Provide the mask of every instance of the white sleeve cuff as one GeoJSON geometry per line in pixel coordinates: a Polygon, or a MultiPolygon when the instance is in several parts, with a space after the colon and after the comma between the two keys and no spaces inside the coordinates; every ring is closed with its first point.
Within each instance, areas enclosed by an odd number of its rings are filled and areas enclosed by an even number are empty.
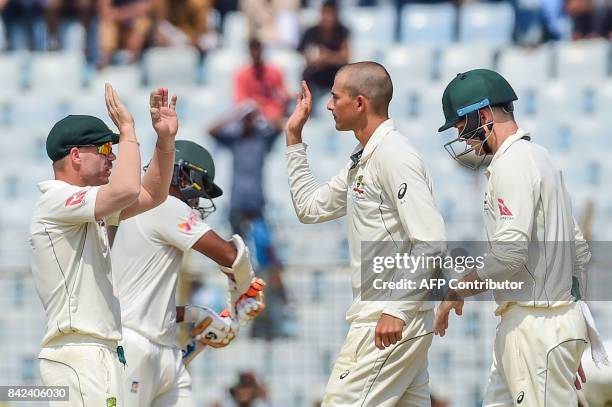
{"type": "Polygon", "coordinates": [[[405,314],[405,313],[394,307],[388,305],[388,306],[384,307],[382,313],[383,313],[402,320],[407,327],[408,324],[408,319],[405,314]]]}
{"type": "Polygon", "coordinates": [[[294,145],[287,146],[286,150],[286,154],[289,154],[295,152],[301,151],[305,151],[306,150],[308,146],[307,144],[302,142],[303,143],[292,144],[294,145]]]}

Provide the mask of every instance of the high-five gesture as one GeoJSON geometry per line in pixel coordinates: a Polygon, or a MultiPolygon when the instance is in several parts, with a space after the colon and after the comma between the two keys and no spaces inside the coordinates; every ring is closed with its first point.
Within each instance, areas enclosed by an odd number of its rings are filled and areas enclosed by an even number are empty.
{"type": "Polygon", "coordinates": [[[285,128],[287,140],[287,145],[297,144],[301,142],[301,133],[303,128],[309,117],[312,110],[312,95],[305,81],[301,81],[301,85],[302,91],[296,94],[296,106],[294,111],[287,121],[285,128]]]}
{"type": "Polygon", "coordinates": [[[110,118],[120,131],[125,127],[129,127],[134,128],[134,120],[131,114],[126,107],[121,101],[117,93],[110,84],[106,83],[105,86],[105,100],[108,113],[110,118]]]}
{"type": "Polygon", "coordinates": [[[176,112],[176,108],[177,96],[174,94],[169,102],[168,88],[159,88],[151,92],[150,97],[150,111],[152,124],[156,132],[159,137],[175,137],[178,130],[178,118],[176,112]]]}

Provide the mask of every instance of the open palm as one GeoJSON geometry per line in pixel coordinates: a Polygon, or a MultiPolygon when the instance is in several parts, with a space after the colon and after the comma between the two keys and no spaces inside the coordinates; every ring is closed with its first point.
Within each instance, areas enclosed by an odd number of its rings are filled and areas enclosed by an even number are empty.
{"type": "Polygon", "coordinates": [[[177,97],[174,95],[169,101],[168,94],[168,89],[164,88],[160,88],[153,91],[150,96],[150,109],[152,124],[159,137],[175,137],[178,130],[178,118],[176,112],[176,105],[177,97]]]}
{"type": "Polygon", "coordinates": [[[132,115],[121,101],[117,93],[110,84],[106,83],[105,86],[105,98],[108,115],[120,131],[125,126],[134,127],[134,120],[132,115]]]}
{"type": "Polygon", "coordinates": [[[302,131],[303,127],[308,119],[312,110],[312,95],[305,81],[302,81],[301,86],[301,91],[296,96],[296,106],[294,111],[289,118],[286,124],[286,130],[291,133],[298,132],[298,133],[302,131]]]}

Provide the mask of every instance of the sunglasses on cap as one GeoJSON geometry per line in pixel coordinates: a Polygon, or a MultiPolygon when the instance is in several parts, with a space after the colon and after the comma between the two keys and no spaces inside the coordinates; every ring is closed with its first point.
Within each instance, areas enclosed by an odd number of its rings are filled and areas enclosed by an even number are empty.
{"type": "Polygon", "coordinates": [[[113,143],[110,141],[100,145],[95,145],[91,144],[87,145],[80,145],[70,146],[73,147],[97,147],[97,152],[102,155],[107,157],[108,156],[112,153],[112,147],[113,143]]]}

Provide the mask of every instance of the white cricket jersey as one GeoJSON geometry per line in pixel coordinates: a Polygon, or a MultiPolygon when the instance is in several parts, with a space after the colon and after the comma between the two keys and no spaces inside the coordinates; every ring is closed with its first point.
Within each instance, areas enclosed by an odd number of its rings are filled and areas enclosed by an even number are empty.
{"type": "Polygon", "coordinates": [[[499,306],[496,313],[501,313],[511,302],[526,306],[549,307],[566,304],[574,299],[571,294],[572,276],[581,273],[590,258],[589,249],[572,214],[571,200],[564,184],[562,173],[555,165],[546,149],[530,141],[528,133],[520,129],[515,133],[503,142],[485,173],[488,178],[487,190],[485,194],[484,211],[486,233],[492,248],[485,262],[485,267],[477,272],[481,279],[490,278],[494,280],[524,282],[524,292],[529,293],[529,298],[516,301],[516,295],[510,291],[495,290],[493,294],[499,306]]]}
{"type": "Polygon", "coordinates": [[[117,225],[120,212],[99,221],[95,220],[95,207],[96,197],[100,187],[80,187],[57,180],[50,180],[39,183],[39,188],[43,194],[37,204],[31,224],[32,268],[33,278],[47,316],[46,330],[42,343],[44,347],[50,340],[60,337],[64,334],[79,334],[111,341],[121,340],[121,327],[119,301],[114,292],[109,248],[106,224],[117,225]]]}
{"type": "Polygon", "coordinates": [[[162,345],[175,346],[176,314],[176,303],[175,296],[178,277],[184,252],[190,249],[210,228],[201,218],[200,213],[177,198],[169,195],[164,203],[155,208],[122,222],[115,237],[112,252],[112,259],[118,295],[121,305],[121,314],[123,326],[139,333],[154,342],[162,345]]]}
{"type": "Polygon", "coordinates": [[[299,219],[305,223],[320,223],[347,215],[349,253],[353,295],[353,302],[347,313],[347,320],[353,323],[372,323],[377,321],[383,312],[402,319],[407,323],[410,318],[408,312],[433,308],[433,304],[420,301],[362,301],[361,268],[362,242],[395,242],[400,252],[407,251],[435,256],[444,254],[445,248],[445,230],[442,218],[435,205],[432,193],[433,188],[431,178],[420,156],[407,138],[396,130],[392,119],[388,119],[377,128],[365,146],[358,144],[348,164],[325,185],[319,185],[313,177],[308,164],[305,144],[301,143],[287,147],[287,157],[289,184],[294,206],[299,219]]]}

